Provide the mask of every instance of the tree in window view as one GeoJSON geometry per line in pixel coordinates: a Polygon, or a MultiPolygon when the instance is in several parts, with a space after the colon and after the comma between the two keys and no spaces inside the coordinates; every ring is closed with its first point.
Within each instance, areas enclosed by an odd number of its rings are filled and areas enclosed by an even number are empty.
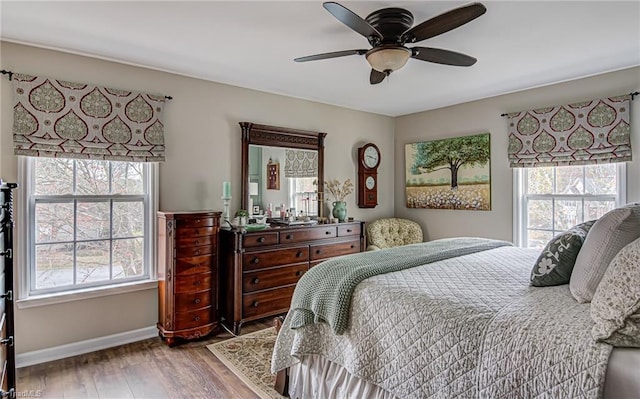
{"type": "Polygon", "coordinates": [[[141,163],[75,160],[75,175],[73,160],[53,159],[37,159],[35,170],[35,194],[38,199],[35,210],[36,226],[35,255],[36,289],[113,280],[143,275],[144,231],[144,205],[141,198],[135,198],[143,193],[143,167],[141,163]]]}

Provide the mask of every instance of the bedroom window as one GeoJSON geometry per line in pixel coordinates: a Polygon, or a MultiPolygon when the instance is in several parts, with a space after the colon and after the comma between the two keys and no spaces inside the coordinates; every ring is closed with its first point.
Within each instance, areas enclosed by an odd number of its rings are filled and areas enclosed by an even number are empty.
{"type": "Polygon", "coordinates": [[[625,198],[625,163],[592,165],[551,167],[519,168],[514,169],[514,191],[516,195],[514,203],[514,218],[515,222],[514,240],[518,246],[542,248],[555,235],[581,222],[596,219],[608,211],[624,204],[625,198]]]}
{"type": "Polygon", "coordinates": [[[25,297],[110,286],[150,279],[150,267],[153,257],[153,217],[155,210],[155,177],[157,165],[150,163],[24,157],[21,171],[26,205],[26,212],[22,219],[27,226],[25,256],[26,262],[25,297]]]}
{"type": "Polygon", "coordinates": [[[295,209],[297,217],[303,211],[305,215],[317,215],[317,187],[315,183],[317,179],[316,177],[294,177],[292,178],[288,178],[289,182],[290,193],[289,202],[289,207],[295,209]]]}

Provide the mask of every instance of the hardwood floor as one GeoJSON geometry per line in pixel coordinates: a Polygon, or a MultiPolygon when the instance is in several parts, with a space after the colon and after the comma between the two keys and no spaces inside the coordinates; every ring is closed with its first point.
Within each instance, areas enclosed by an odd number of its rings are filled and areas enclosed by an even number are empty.
{"type": "MultiPolygon", "coordinates": [[[[63,399],[88,398],[112,398],[116,399],[135,398],[201,398],[205,399],[230,398],[259,398],[247,386],[230,371],[207,349],[206,345],[231,338],[231,334],[223,330],[220,334],[200,340],[181,344],[171,349],[158,338],[154,338],[113,348],[23,368],[17,369],[17,385],[18,397],[31,397],[63,399]]],[[[242,334],[248,333],[273,326],[272,318],[243,325],[242,334]]]]}

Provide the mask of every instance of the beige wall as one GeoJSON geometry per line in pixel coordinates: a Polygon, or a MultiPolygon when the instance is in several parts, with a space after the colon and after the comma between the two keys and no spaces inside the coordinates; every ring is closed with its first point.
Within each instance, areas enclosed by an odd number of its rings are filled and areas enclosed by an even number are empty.
{"type": "MultiPolygon", "coordinates": [[[[394,171],[393,118],[235,87],[117,63],[15,44],[1,42],[0,53],[3,68],[13,71],[173,96],[165,107],[165,135],[167,160],[160,167],[160,210],[193,210],[208,209],[221,210],[222,180],[232,181],[232,213],[238,208],[240,188],[240,121],[327,132],[325,158],[325,177],[356,180],[357,174],[355,159],[358,147],[367,142],[374,142],[381,150],[379,205],[376,209],[358,209],[356,193],[348,196],[348,215],[358,219],[367,220],[394,215],[394,197],[392,192],[394,171]]],[[[157,318],[156,289],[28,309],[16,309],[17,352],[22,353],[155,325],[157,318]]],[[[0,80],[0,176],[11,181],[17,180],[17,159],[12,153],[12,98],[9,80],[5,77],[0,80]]],[[[20,203],[15,207],[20,213],[20,203]]]]}
{"type": "MultiPolygon", "coordinates": [[[[508,240],[512,240],[513,222],[512,172],[507,162],[507,121],[500,114],[545,106],[562,104],[634,92],[640,88],[640,67],[495,97],[430,111],[408,115],[396,118],[395,135],[395,216],[416,219],[422,226],[428,239],[433,239],[456,236],[478,236],[508,240]],[[405,174],[405,144],[428,139],[438,139],[486,132],[491,132],[491,160],[492,210],[484,212],[478,211],[466,211],[411,209],[406,207],[404,188],[405,174]]],[[[640,157],[636,155],[634,161],[627,164],[627,202],[640,201],[640,157]]],[[[631,107],[632,129],[632,147],[637,153],[640,149],[640,98],[636,98],[631,107]]]]}

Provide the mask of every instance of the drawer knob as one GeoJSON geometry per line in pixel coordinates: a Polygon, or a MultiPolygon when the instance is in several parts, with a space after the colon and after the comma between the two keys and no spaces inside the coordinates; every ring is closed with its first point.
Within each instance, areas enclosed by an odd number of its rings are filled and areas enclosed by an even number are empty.
{"type": "Polygon", "coordinates": [[[316,254],[320,254],[321,252],[321,250],[316,250],[316,254]]]}
{"type": "Polygon", "coordinates": [[[195,304],[199,304],[201,301],[201,299],[200,298],[196,298],[194,301],[195,304]]]}
{"type": "Polygon", "coordinates": [[[194,319],[194,321],[200,321],[200,316],[195,316],[194,319]]]}
{"type": "Polygon", "coordinates": [[[201,222],[201,220],[200,219],[196,219],[195,222],[197,224],[201,222]]]}
{"type": "Polygon", "coordinates": [[[355,247],[353,244],[349,247],[352,249],[355,247]]]}
{"type": "Polygon", "coordinates": [[[347,229],[347,233],[351,233],[352,231],[352,229],[347,229]]]}
{"type": "Polygon", "coordinates": [[[260,281],[260,279],[256,277],[256,279],[255,277],[252,281],[253,284],[258,284],[260,281]]]}
{"type": "Polygon", "coordinates": [[[303,253],[302,251],[298,251],[296,255],[296,257],[301,257],[303,253]]]}
{"type": "Polygon", "coordinates": [[[327,235],[331,234],[331,231],[326,231],[325,234],[327,235]]]}
{"type": "Polygon", "coordinates": [[[200,244],[199,240],[195,240],[195,244],[198,245],[200,244]]]}
{"type": "Polygon", "coordinates": [[[199,255],[200,254],[200,250],[199,249],[195,251],[194,250],[194,254],[199,255]]]}
{"type": "Polygon", "coordinates": [[[301,276],[302,275],[302,271],[298,270],[297,272],[296,270],[296,276],[301,276]]]}
{"type": "Polygon", "coordinates": [[[196,280],[194,283],[194,285],[198,286],[201,285],[201,281],[200,280],[196,280]]]}
{"type": "Polygon", "coordinates": [[[259,302],[258,301],[254,301],[252,304],[253,307],[257,307],[259,306],[259,302]]]}
{"type": "Polygon", "coordinates": [[[254,257],[252,261],[252,263],[256,264],[259,263],[259,258],[255,257],[254,257]]]}
{"type": "Polygon", "coordinates": [[[288,236],[287,234],[285,238],[287,239],[291,239],[292,237],[293,236],[289,234],[288,236]]]}
{"type": "Polygon", "coordinates": [[[265,237],[259,237],[257,240],[258,242],[263,243],[265,242],[265,237]]]}

